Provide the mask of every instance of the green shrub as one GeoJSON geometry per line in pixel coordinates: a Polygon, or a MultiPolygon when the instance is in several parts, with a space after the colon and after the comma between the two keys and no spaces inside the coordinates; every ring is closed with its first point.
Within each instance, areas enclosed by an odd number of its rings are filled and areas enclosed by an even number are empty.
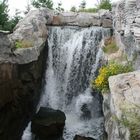
{"type": "Polygon", "coordinates": [[[112,6],[110,0],[102,0],[101,2],[97,7],[98,9],[102,9],[111,10],[112,8],[112,6]]]}
{"type": "Polygon", "coordinates": [[[117,75],[122,73],[126,73],[132,71],[133,69],[131,64],[127,65],[124,65],[113,62],[110,62],[109,64],[100,68],[99,73],[99,74],[96,79],[92,81],[92,87],[95,88],[100,91],[107,91],[109,90],[109,86],[108,79],[110,76],[117,75]]]}
{"type": "Polygon", "coordinates": [[[97,12],[97,8],[87,8],[89,9],[85,8],[87,9],[81,9],[77,12],[83,12],[92,13],[96,13],[97,12]]]}
{"type": "Polygon", "coordinates": [[[111,54],[117,52],[119,49],[116,44],[115,40],[111,38],[107,40],[105,40],[105,47],[103,49],[104,53],[111,54]]]}
{"type": "Polygon", "coordinates": [[[140,139],[140,114],[139,116],[138,112],[133,112],[135,113],[129,112],[124,112],[124,113],[126,117],[124,117],[120,120],[119,121],[120,123],[129,129],[130,133],[130,140],[136,140],[140,139]]]}
{"type": "Polygon", "coordinates": [[[19,40],[15,42],[15,47],[16,49],[21,48],[26,48],[33,47],[33,43],[31,41],[23,40],[19,40]]]}

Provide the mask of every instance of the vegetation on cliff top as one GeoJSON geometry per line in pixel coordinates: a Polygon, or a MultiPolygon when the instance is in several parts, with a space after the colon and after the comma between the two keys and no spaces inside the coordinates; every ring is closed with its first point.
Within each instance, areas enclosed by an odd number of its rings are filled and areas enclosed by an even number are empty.
{"type": "Polygon", "coordinates": [[[8,11],[9,13],[8,4],[8,0],[0,0],[0,30],[3,30],[12,31],[13,29],[21,18],[19,15],[20,13],[20,11],[16,9],[15,11],[15,15],[11,18],[9,16],[8,11]]]}
{"type": "Polygon", "coordinates": [[[86,1],[83,0],[80,5],[78,10],[77,8],[76,10],[76,7],[74,6],[72,6],[70,11],[75,12],[80,12],[95,13],[99,11],[97,10],[103,9],[108,10],[112,10],[111,0],[97,0],[97,4],[98,3],[95,7],[91,8],[86,8],[86,1]]]}
{"type": "Polygon", "coordinates": [[[100,0],[100,2],[98,2],[97,9],[102,9],[111,10],[112,9],[111,0],[100,0]]]}

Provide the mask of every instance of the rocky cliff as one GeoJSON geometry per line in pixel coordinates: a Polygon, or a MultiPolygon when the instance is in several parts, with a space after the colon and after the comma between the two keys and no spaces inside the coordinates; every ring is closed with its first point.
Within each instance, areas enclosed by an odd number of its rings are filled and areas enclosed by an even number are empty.
{"type": "Polygon", "coordinates": [[[104,101],[103,102],[103,109],[105,117],[105,125],[106,131],[108,134],[108,140],[139,140],[140,138],[139,133],[140,135],[140,123],[139,125],[140,117],[140,88],[140,81],[139,77],[140,73],[139,68],[140,70],[140,54],[139,56],[140,50],[140,15],[139,17],[140,9],[140,1],[138,0],[122,0],[113,5],[113,27],[117,45],[119,48],[126,56],[127,61],[128,61],[132,62],[134,69],[138,70],[131,73],[123,74],[111,77],[109,79],[110,92],[107,94],[103,94],[104,101]]]}
{"type": "Polygon", "coordinates": [[[133,61],[133,62],[135,69],[139,69],[140,55],[139,56],[140,48],[140,15],[139,17],[140,9],[140,1],[138,0],[122,0],[113,5],[113,23],[115,35],[118,45],[127,55],[128,60],[133,61]]]}
{"type": "Polygon", "coordinates": [[[105,116],[105,124],[106,130],[108,134],[108,140],[139,140],[140,138],[140,126],[139,122],[140,118],[140,93],[139,95],[140,87],[140,71],[136,71],[131,73],[116,75],[118,76],[113,76],[109,78],[110,92],[111,93],[105,94],[103,95],[104,99],[103,108],[105,116]]]}
{"type": "Polygon", "coordinates": [[[112,17],[109,11],[104,10],[99,12],[95,14],[81,13],[56,13],[48,9],[40,9],[29,12],[25,18],[18,23],[12,34],[7,34],[7,32],[0,32],[0,125],[0,140],[20,140],[24,129],[34,113],[41,93],[41,86],[43,74],[46,60],[47,52],[47,37],[48,33],[47,30],[47,26],[79,26],[83,27],[96,26],[101,26],[107,28],[112,28],[112,17]]]}
{"type": "MultiPolygon", "coordinates": [[[[28,21],[25,28],[23,28],[23,23],[18,30],[18,27],[14,32],[14,33],[9,35],[5,32],[0,32],[0,125],[0,140],[20,140],[24,129],[34,113],[36,109],[36,106],[38,102],[41,91],[41,86],[43,74],[45,68],[47,52],[47,47],[44,46],[47,45],[46,40],[47,35],[46,31],[46,26],[41,25],[41,20],[36,22],[36,23],[32,24],[28,21]],[[24,44],[19,44],[21,48],[17,48],[16,43],[24,40],[27,42],[33,42],[31,46],[24,44]],[[27,48],[23,48],[23,45],[28,46],[27,48]]],[[[25,20],[22,21],[25,23],[25,20]]]]}

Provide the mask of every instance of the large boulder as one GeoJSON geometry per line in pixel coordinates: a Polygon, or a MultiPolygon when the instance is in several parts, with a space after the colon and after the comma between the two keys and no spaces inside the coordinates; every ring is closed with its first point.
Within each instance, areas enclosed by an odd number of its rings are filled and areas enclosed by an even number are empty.
{"type": "Polygon", "coordinates": [[[53,16],[52,26],[53,25],[63,26],[61,25],[69,26],[79,26],[83,27],[94,26],[102,26],[106,28],[112,28],[112,17],[111,13],[107,10],[102,10],[97,13],[88,13],[80,12],[76,13],[72,12],[67,12],[59,13],[53,16]]]}
{"type": "Polygon", "coordinates": [[[66,118],[65,114],[61,111],[57,110],[54,110],[49,108],[41,107],[39,111],[34,117],[31,124],[31,128],[32,132],[36,135],[36,138],[38,138],[42,140],[47,139],[45,140],[49,139],[58,138],[62,137],[64,127],[66,118]]]}
{"type": "Polygon", "coordinates": [[[106,94],[103,95],[104,99],[103,105],[103,109],[105,117],[105,127],[108,134],[108,140],[115,140],[113,139],[122,140],[128,140],[133,138],[134,139],[139,139],[140,129],[140,122],[139,124],[140,116],[140,71],[136,71],[128,73],[116,75],[109,78],[109,81],[110,93],[106,94]]]}
{"type": "Polygon", "coordinates": [[[131,73],[116,75],[118,76],[113,76],[109,78],[109,83],[111,95],[112,112],[113,110],[115,114],[118,118],[119,118],[123,117],[124,113],[123,111],[126,109],[130,109],[129,111],[135,111],[137,111],[134,109],[138,109],[138,112],[140,112],[139,108],[134,108],[140,106],[140,75],[140,71],[136,71],[131,73]],[[132,108],[132,110],[131,110],[131,106],[132,108]]]}
{"type": "Polygon", "coordinates": [[[96,140],[94,138],[81,136],[79,135],[75,135],[74,139],[72,140],[96,140]]]}

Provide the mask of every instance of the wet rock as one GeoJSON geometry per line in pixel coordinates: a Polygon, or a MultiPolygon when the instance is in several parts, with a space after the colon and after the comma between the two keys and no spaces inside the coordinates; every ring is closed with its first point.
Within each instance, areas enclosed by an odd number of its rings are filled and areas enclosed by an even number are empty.
{"type": "Polygon", "coordinates": [[[66,117],[64,113],[58,110],[54,110],[49,108],[41,107],[39,111],[34,117],[31,124],[31,128],[32,132],[36,135],[36,138],[43,139],[43,140],[46,139],[54,139],[61,138],[62,136],[65,123],[66,117]]]}
{"type": "Polygon", "coordinates": [[[84,119],[90,119],[91,117],[91,113],[89,109],[88,110],[88,106],[89,105],[85,104],[81,107],[82,114],[81,118],[84,119]]]}
{"type": "MultiPolygon", "coordinates": [[[[103,109],[105,117],[105,125],[106,131],[108,134],[108,140],[115,140],[113,139],[122,140],[129,140],[130,138],[131,133],[132,133],[129,128],[131,126],[127,125],[124,126],[123,119],[127,120],[127,122],[131,122],[134,118],[134,120],[138,118],[140,116],[140,112],[139,108],[140,104],[140,71],[135,71],[133,72],[128,73],[124,74],[120,74],[115,76],[110,77],[109,80],[110,93],[106,94],[103,95],[104,100],[103,105],[103,109]]],[[[136,129],[138,128],[134,126],[135,131],[139,133],[139,130],[136,129]]],[[[139,139],[136,135],[134,139],[139,139]]]]}
{"type": "Polygon", "coordinates": [[[72,140],[96,140],[94,138],[81,136],[79,135],[75,135],[74,139],[72,140]]]}
{"type": "Polygon", "coordinates": [[[38,46],[39,49],[35,51],[29,50],[33,53],[24,54],[24,55],[20,52],[18,56],[14,54],[11,43],[8,37],[8,33],[6,32],[1,32],[0,30],[0,125],[0,139],[3,140],[17,140],[21,139],[21,138],[23,131],[28,123],[31,119],[32,115],[35,113],[35,109],[39,99],[41,86],[42,82],[41,83],[42,79],[45,68],[47,52],[47,47],[42,46],[38,46]],[[19,57],[23,58],[22,61],[19,57]],[[34,57],[34,59],[30,58],[34,57]]]}

